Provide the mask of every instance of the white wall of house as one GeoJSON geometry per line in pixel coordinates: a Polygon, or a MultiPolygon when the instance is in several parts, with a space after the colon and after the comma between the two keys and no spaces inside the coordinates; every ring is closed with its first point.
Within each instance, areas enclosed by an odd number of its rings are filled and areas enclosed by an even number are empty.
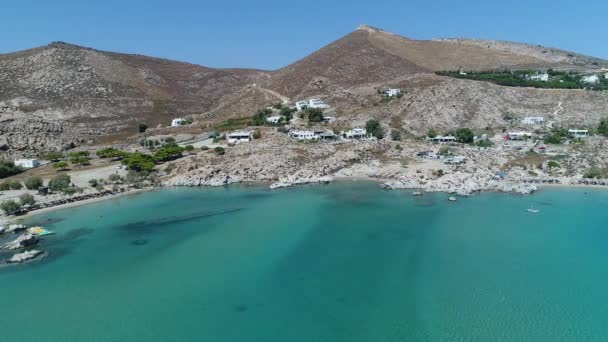
{"type": "Polygon", "coordinates": [[[384,94],[390,97],[397,96],[400,94],[401,94],[401,90],[399,89],[390,88],[384,92],[384,94]]]}
{"type": "Polygon", "coordinates": [[[525,117],[522,121],[523,124],[536,125],[544,123],[544,118],[542,117],[525,117]]]}
{"type": "Polygon", "coordinates": [[[319,99],[307,99],[309,100],[297,101],[296,104],[296,108],[299,112],[300,111],[310,108],[314,108],[325,109],[331,107],[323,101],[319,99]]]}
{"type": "Polygon", "coordinates": [[[589,131],[587,130],[575,129],[571,129],[567,131],[572,138],[581,139],[579,138],[584,138],[589,136],[589,131]]]}
{"type": "Polygon", "coordinates": [[[342,132],[342,136],[347,139],[358,139],[365,138],[367,135],[366,129],[362,128],[355,128],[351,130],[350,131],[342,132]]]}
{"type": "Polygon", "coordinates": [[[599,81],[599,76],[597,75],[590,75],[582,77],[581,81],[585,83],[592,84],[598,83],[599,81]]]}
{"type": "Polygon", "coordinates": [[[528,79],[534,81],[538,81],[547,82],[549,81],[549,77],[548,73],[538,73],[540,74],[536,74],[528,75],[528,79]]]}
{"type": "Polygon", "coordinates": [[[427,137],[427,141],[438,142],[455,142],[457,141],[456,137],[452,136],[435,136],[437,137],[432,137],[434,138],[427,137]]]}
{"type": "Polygon", "coordinates": [[[171,123],[171,127],[177,127],[182,126],[185,121],[185,119],[181,118],[174,118],[171,123]]]}
{"type": "Polygon", "coordinates": [[[316,133],[312,131],[296,130],[290,130],[288,134],[289,137],[296,140],[317,140],[321,137],[316,133]]]}
{"type": "Polygon", "coordinates": [[[235,143],[245,142],[249,142],[254,139],[253,138],[253,133],[251,132],[240,131],[236,131],[227,135],[227,139],[228,143],[237,144],[235,143]]]}
{"type": "Polygon", "coordinates": [[[41,165],[40,161],[39,161],[35,159],[19,159],[14,161],[14,164],[19,167],[28,169],[37,167],[41,165]]]}
{"type": "Polygon", "coordinates": [[[282,117],[283,116],[271,116],[266,118],[266,122],[273,123],[275,124],[279,122],[282,117]]]}
{"type": "Polygon", "coordinates": [[[510,132],[506,134],[510,140],[523,140],[528,139],[533,137],[532,133],[528,132],[510,132]]]}

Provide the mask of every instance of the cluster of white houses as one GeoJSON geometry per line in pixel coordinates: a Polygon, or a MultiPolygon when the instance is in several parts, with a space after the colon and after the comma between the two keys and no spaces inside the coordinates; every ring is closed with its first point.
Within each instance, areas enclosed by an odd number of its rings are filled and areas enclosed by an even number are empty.
{"type": "Polygon", "coordinates": [[[544,123],[544,117],[525,117],[522,121],[523,124],[534,125],[540,125],[544,123]]]}
{"type": "Polygon", "coordinates": [[[305,140],[333,140],[339,137],[349,140],[356,139],[370,139],[371,137],[364,128],[356,128],[351,130],[340,132],[339,136],[333,132],[329,130],[292,130],[288,132],[288,136],[293,139],[302,141],[305,140]]]}
{"type": "Polygon", "coordinates": [[[296,108],[299,111],[305,110],[310,108],[317,109],[325,109],[330,107],[329,105],[324,102],[325,101],[318,99],[314,98],[312,99],[311,99],[299,101],[295,102],[296,108]]]}

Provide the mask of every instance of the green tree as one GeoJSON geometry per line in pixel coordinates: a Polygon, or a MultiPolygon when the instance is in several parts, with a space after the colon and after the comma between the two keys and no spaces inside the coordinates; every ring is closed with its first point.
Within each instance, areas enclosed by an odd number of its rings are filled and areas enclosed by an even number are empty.
{"type": "Polygon", "coordinates": [[[472,130],[468,128],[461,128],[456,131],[456,137],[460,143],[473,143],[474,139],[474,134],[472,130]]]}
{"type": "Polygon", "coordinates": [[[4,183],[0,183],[0,191],[6,191],[10,190],[10,182],[2,182],[4,183]]]}
{"type": "Polygon", "coordinates": [[[51,191],[62,191],[69,187],[71,183],[71,178],[69,175],[65,174],[61,174],[56,176],[50,180],[48,185],[51,191]]]}
{"type": "Polygon", "coordinates": [[[28,205],[30,206],[35,204],[36,202],[34,196],[28,193],[26,193],[19,196],[19,200],[22,206],[28,205]]]}
{"type": "Polygon", "coordinates": [[[105,158],[120,159],[124,157],[126,153],[124,151],[111,147],[107,148],[106,148],[96,151],[96,155],[101,158],[105,158]]]}
{"type": "Polygon", "coordinates": [[[22,169],[14,164],[14,162],[10,161],[0,160],[0,178],[3,178],[11,176],[19,173],[22,172],[22,169]]]}
{"type": "Polygon", "coordinates": [[[56,162],[64,158],[64,155],[60,152],[50,152],[48,153],[42,157],[43,159],[48,160],[52,162],[56,162]]]}
{"type": "Polygon", "coordinates": [[[59,161],[61,162],[57,162],[53,163],[53,168],[57,169],[60,171],[64,171],[68,169],[69,165],[68,163],[64,161],[59,161]]]}
{"type": "Polygon", "coordinates": [[[23,188],[23,185],[18,181],[14,181],[10,182],[10,189],[13,190],[19,190],[23,188]]]}
{"type": "Polygon", "coordinates": [[[602,118],[600,122],[597,129],[597,133],[604,136],[608,136],[608,118],[602,118]]]}
{"type": "Polygon", "coordinates": [[[253,119],[253,125],[258,126],[262,126],[266,124],[266,120],[269,115],[272,114],[272,110],[271,110],[267,108],[266,109],[262,109],[257,111],[254,116],[253,119]]]}
{"type": "Polygon", "coordinates": [[[550,168],[560,168],[560,164],[556,161],[552,160],[548,162],[547,165],[550,168]]]}
{"type": "Polygon", "coordinates": [[[370,134],[378,139],[383,139],[384,135],[384,130],[381,125],[379,121],[375,119],[371,119],[367,121],[366,126],[366,130],[368,134],[370,134]]]}
{"type": "Polygon", "coordinates": [[[93,178],[94,179],[90,179],[88,182],[91,187],[95,188],[99,183],[97,179],[93,178]]]}
{"type": "Polygon", "coordinates": [[[144,123],[140,123],[138,126],[138,129],[139,133],[143,133],[147,130],[148,126],[144,123]]]}
{"type": "Polygon", "coordinates": [[[323,110],[319,108],[309,108],[305,110],[308,115],[309,122],[313,123],[315,122],[319,122],[323,121],[323,110]]]}
{"type": "Polygon", "coordinates": [[[142,171],[147,170],[145,171],[150,171],[154,169],[155,165],[155,161],[153,157],[149,155],[137,152],[133,153],[130,153],[123,158],[122,161],[123,164],[126,165],[129,170],[142,171]]]}
{"type": "Polygon", "coordinates": [[[219,146],[214,148],[214,152],[218,155],[224,155],[225,153],[225,149],[222,147],[219,146]]]}
{"type": "Polygon", "coordinates": [[[24,183],[27,189],[32,190],[36,190],[43,186],[43,181],[41,177],[37,176],[33,176],[26,179],[24,183]]]}
{"type": "Polygon", "coordinates": [[[194,146],[190,145],[188,145],[184,147],[184,151],[188,152],[189,153],[190,153],[195,150],[194,146]]]}
{"type": "Polygon", "coordinates": [[[21,208],[21,204],[13,200],[8,200],[1,203],[0,204],[0,209],[4,211],[7,215],[11,215],[15,214],[19,212],[21,208]]]}
{"type": "Polygon", "coordinates": [[[401,139],[401,132],[398,130],[393,129],[392,131],[391,129],[391,139],[394,141],[400,141],[401,139]]]}
{"type": "Polygon", "coordinates": [[[183,155],[184,148],[179,146],[175,145],[173,146],[166,146],[161,148],[155,152],[152,158],[156,162],[163,162],[177,159],[182,157],[183,155]]]}
{"type": "Polygon", "coordinates": [[[90,165],[90,158],[85,156],[74,156],[70,158],[70,162],[74,165],[84,166],[85,165],[90,165]]]}
{"type": "Polygon", "coordinates": [[[108,178],[109,181],[114,182],[114,183],[119,181],[121,180],[121,176],[117,174],[111,174],[108,178]]]}
{"type": "Polygon", "coordinates": [[[437,136],[437,132],[433,129],[429,129],[428,133],[427,134],[428,137],[431,138],[435,138],[437,136]]]}
{"type": "Polygon", "coordinates": [[[255,129],[257,130],[254,130],[253,134],[253,138],[256,139],[260,139],[261,137],[261,131],[259,129],[255,129]]]}

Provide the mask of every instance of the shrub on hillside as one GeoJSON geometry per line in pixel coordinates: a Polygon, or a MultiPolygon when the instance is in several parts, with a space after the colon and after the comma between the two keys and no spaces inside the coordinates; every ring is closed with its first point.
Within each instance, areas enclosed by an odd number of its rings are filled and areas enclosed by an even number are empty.
{"type": "Polygon", "coordinates": [[[30,190],[36,190],[43,186],[43,181],[41,177],[37,176],[33,176],[26,179],[24,183],[26,188],[30,190]]]}

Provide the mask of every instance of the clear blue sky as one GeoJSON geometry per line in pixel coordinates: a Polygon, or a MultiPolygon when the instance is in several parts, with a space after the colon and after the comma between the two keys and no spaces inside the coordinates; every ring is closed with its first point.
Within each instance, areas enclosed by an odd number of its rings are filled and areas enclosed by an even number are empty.
{"type": "Polygon", "coordinates": [[[52,41],[63,41],[110,51],[137,53],[189,62],[214,67],[249,67],[265,69],[275,69],[286,65],[349,33],[363,22],[414,39],[428,39],[436,37],[462,37],[519,41],[561,48],[608,59],[608,0],[579,1],[547,0],[463,0],[459,1],[437,0],[366,1],[342,0],[325,1],[229,0],[174,0],[170,1],[146,0],[111,0],[99,1],[67,0],[2,0],[0,27],[0,54],[47,44],[52,41]]]}

